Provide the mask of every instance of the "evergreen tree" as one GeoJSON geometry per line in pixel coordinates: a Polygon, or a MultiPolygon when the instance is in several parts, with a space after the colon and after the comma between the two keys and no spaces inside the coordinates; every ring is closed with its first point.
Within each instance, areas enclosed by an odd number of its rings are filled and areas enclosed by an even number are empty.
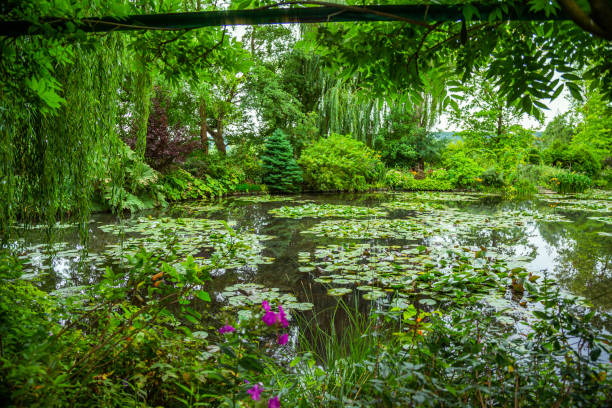
{"type": "Polygon", "coordinates": [[[300,190],[302,181],[302,172],[297,163],[293,155],[293,149],[287,137],[282,131],[277,129],[273,134],[266,139],[265,148],[261,158],[264,171],[263,182],[268,186],[271,191],[284,192],[294,192],[300,190]]]}

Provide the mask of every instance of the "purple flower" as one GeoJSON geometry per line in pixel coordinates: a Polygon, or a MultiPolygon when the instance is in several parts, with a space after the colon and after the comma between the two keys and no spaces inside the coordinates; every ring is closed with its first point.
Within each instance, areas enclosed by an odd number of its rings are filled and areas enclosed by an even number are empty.
{"type": "Polygon", "coordinates": [[[278,396],[274,396],[276,397],[271,398],[268,403],[268,408],[280,408],[280,401],[278,396]]]}
{"type": "Polygon", "coordinates": [[[279,345],[283,345],[287,344],[288,340],[288,335],[289,334],[285,333],[278,336],[277,342],[279,345]]]}
{"type": "Polygon", "coordinates": [[[262,318],[263,321],[266,325],[271,326],[277,323],[277,314],[271,311],[267,311],[263,317],[262,318]]]}
{"type": "Polygon", "coordinates": [[[254,401],[258,401],[260,399],[263,388],[259,382],[258,384],[256,384],[251,388],[247,390],[247,393],[251,395],[251,397],[254,401]]]}
{"type": "Polygon", "coordinates": [[[236,329],[232,326],[230,325],[226,325],[222,327],[218,330],[219,332],[219,334],[223,334],[233,332],[235,332],[236,329]]]}
{"type": "Polygon", "coordinates": [[[288,321],[286,317],[286,315],[282,307],[282,306],[279,305],[279,311],[278,315],[279,321],[282,327],[284,328],[288,327],[288,321]]]}
{"type": "Polygon", "coordinates": [[[270,305],[268,301],[264,300],[262,303],[262,308],[267,312],[271,311],[270,310],[270,305]]]}

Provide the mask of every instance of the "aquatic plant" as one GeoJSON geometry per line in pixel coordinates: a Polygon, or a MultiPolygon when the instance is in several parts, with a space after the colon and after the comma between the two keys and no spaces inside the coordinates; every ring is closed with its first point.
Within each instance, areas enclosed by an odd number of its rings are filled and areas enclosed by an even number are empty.
{"type": "Polygon", "coordinates": [[[291,218],[318,217],[329,217],[356,218],[372,216],[386,216],[387,212],[378,208],[353,206],[349,205],[317,204],[306,204],[299,206],[284,206],[270,210],[269,213],[277,217],[291,218]]]}

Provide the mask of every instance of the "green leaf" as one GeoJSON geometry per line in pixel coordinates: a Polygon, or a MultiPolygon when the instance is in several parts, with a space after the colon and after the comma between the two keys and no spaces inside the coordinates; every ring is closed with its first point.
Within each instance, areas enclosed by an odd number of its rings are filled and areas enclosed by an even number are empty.
{"type": "Polygon", "coordinates": [[[196,292],[196,296],[200,299],[206,302],[210,302],[211,300],[209,293],[203,290],[199,290],[196,292]]]}

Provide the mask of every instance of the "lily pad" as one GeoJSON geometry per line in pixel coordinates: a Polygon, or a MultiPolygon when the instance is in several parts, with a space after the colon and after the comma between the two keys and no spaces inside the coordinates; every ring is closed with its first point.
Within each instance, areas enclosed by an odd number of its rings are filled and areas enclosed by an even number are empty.
{"type": "Polygon", "coordinates": [[[377,208],[361,207],[346,205],[318,204],[306,204],[301,206],[285,206],[270,210],[269,213],[276,217],[293,218],[299,219],[306,217],[332,217],[351,218],[377,216],[386,216],[387,212],[377,208]]]}

